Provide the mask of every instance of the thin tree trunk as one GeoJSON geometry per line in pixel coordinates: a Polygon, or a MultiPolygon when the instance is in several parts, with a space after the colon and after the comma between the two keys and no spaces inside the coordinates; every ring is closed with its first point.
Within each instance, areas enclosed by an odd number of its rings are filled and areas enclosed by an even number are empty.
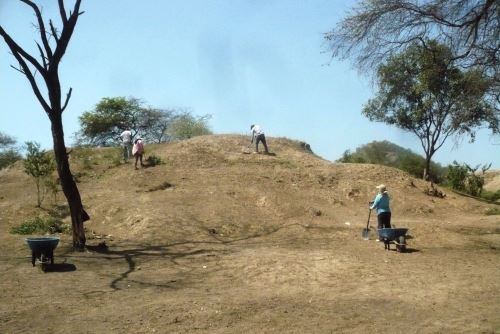
{"type": "Polygon", "coordinates": [[[424,170],[423,179],[427,181],[430,179],[430,170],[431,160],[431,156],[426,156],[425,166],[424,170]]]}
{"type": "Polygon", "coordinates": [[[70,169],[68,156],[65,145],[63,128],[62,124],[61,113],[55,113],[51,119],[52,131],[54,147],[54,152],[57,163],[57,169],[62,189],[67,200],[70,210],[72,223],[73,243],[74,250],[83,250],[85,246],[86,240],[83,223],[89,218],[83,207],[79,191],[74,180],[70,169]]]}

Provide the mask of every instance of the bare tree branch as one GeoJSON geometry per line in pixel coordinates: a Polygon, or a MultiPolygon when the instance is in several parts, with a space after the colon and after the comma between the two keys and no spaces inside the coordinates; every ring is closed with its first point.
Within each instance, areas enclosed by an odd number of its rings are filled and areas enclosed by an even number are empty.
{"type": "Polygon", "coordinates": [[[59,7],[60,11],[60,14],[63,24],[66,24],[68,20],[67,19],[66,13],[65,10],[64,1],[62,0],[58,0],[59,7]]]}
{"type": "Polygon", "coordinates": [[[72,90],[71,86],[67,94],[66,99],[61,109],[61,113],[62,111],[63,113],[66,108],[70,99],[72,91],[72,90]]]}
{"type": "Polygon", "coordinates": [[[51,29],[52,35],[54,38],[56,42],[56,45],[59,41],[59,36],[57,35],[57,31],[53,24],[52,20],[49,20],[49,25],[51,29]]]}
{"type": "Polygon", "coordinates": [[[40,53],[40,57],[42,60],[44,69],[47,70],[48,68],[48,67],[45,55],[39,43],[37,41],[36,44],[38,48],[40,53]]]}
{"type": "MultiPolygon", "coordinates": [[[[79,15],[80,15],[79,11],[81,0],[76,0],[75,3],[73,12],[70,16],[65,22],[54,53],[52,62],[59,63],[66,50],[67,47],[70,40],[79,15]]],[[[61,4],[62,1],[63,0],[59,0],[61,4]]]]}
{"type": "Polygon", "coordinates": [[[0,26],[0,36],[2,36],[9,47],[11,51],[14,55],[17,54],[23,57],[24,58],[34,66],[39,72],[43,72],[44,69],[42,65],[33,57],[29,54],[23,49],[9,36],[4,29],[0,26]]]}
{"type": "Polygon", "coordinates": [[[49,43],[47,39],[45,27],[41,13],[37,5],[31,1],[29,0],[19,0],[22,2],[30,6],[33,10],[34,11],[37,18],[39,31],[40,32],[40,36],[46,52],[48,58],[52,58],[52,51],[50,47],[49,43]]]}

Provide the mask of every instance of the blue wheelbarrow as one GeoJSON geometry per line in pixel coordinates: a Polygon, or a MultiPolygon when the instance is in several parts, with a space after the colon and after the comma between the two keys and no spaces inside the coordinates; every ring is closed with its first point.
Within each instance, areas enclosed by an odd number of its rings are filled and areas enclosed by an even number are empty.
{"type": "Polygon", "coordinates": [[[406,234],[408,230],[407,228],[382,228],[378,230],[379,240],[383,241],[386,250],[390,250],[390,245],[395,243],[396,247],[396,251],[401,252],[406,252],[406,238],[407,240],[406,234]]]}
{"type": "Polygon", "coordinates": [[[52,266],[54,263],[54,251],[57,246],[59,242],[59,237],[49,236],[45,237],[38,237],[26,238],[26,242],[31,250],[32,256],[32,264],[34,267],[37,260],[42,266],[42,270],[44,270],[46,265],[50,263],[52,266]]]}

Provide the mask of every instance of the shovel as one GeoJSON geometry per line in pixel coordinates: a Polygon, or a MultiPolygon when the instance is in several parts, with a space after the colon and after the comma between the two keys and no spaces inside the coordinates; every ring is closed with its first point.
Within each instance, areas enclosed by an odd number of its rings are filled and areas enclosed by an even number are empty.
{"type": "Polygon", "coordinates": [[[245,154],[251,154],[251,152],[250,148],[251,144],[250,143],[247,147],[242,149],[242,153],[245,154]]]}
{"type": "Polygon", "coordinates": [[[363,229],[362,234],[362,238],[365,240],[369,240],[369,225],[370,221],[371,209],[369,209],[369,213],[368,218],[367,225],[365,229],[363,229]]]}

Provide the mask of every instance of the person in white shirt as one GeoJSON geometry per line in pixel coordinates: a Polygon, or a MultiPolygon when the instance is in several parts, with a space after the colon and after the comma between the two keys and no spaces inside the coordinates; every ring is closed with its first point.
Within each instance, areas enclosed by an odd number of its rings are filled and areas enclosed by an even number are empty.
{"type": "Polygon", "coordinates": [[[132,157],[132,133],[131,131],[127,129],[120,134],[120,136],[122,143],[123,148],[124,160],[126,161],[132,157]]]}
{"type": "Polygon", "coordinates": [[[255,138],[256,142],[256,152],[259,153],[259,149],[258,147],[260,141],[264,145],[265,153],[267,154],[269,153],[263,129],[258,125],[253,125],[253,123],[250,127],[251,133],[252,131],[252,137],[251,142],[252,144],[255,138]]]}

